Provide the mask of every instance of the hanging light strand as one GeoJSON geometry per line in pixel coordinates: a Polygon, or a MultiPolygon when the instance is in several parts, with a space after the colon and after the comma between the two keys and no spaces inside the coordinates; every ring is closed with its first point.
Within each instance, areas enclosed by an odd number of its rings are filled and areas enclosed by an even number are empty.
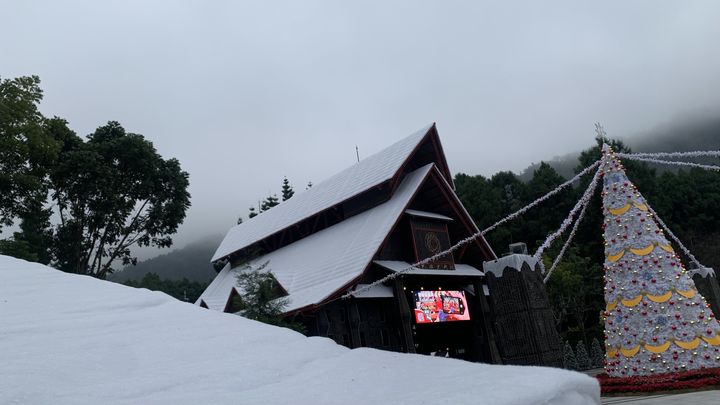
{"type": "Polygon", "coordinates": [[[720,171],[720,166],[700,164],[698,163],[679,161],[672,161],[657,159],[656,158],[642,157],[626,154],[621,154],[617,154],[620,157],[632,160],[647,162],[651,163],[671,165],[689,167],[693,167],[705,169],[705,170],[720,171]]]}
{"type": "MultiPolygon", "coordinates": [[[[543,282],[547,283],[552,274],[564,256],[575,235],[580,223],[584,217],[586,210],[589,205],[590,199],[587,199],[584,203],[576,221],[575,222],[566,241],[561,250],[553,262],[544,279],[543,282]]],[[[542,263],[541,259],[538,263],[542,263]]]]}
{"type": "MultiPolygon", "coordinates": [[[[483,236],[501,225],[518,217],[524,213],[555,195],[565,188],[577,181],[586,174],[599,166],[601,162],[599,160],[584,169],[571,179],[561,184],[553,190],[529,204],[515,212],[498,221],[489,227],[466,238],[461,240],[448,249],[395,272],[364,286],[348,292],[340,297],[343,299],[347,299],[359,293],[367,291],[373,288],[421,266],[428,264],[453,252],[463,246],[483,236]]],[[[594,179],[598,177],[598,170],[594,179]]]]}
{"type": "Polygon", "coordinates": [[[601,171],[599,168],[595,174],[590,184],[582,196],[577,202],[567,217],[562,223],[559,229],[549,235],[543,243],[537,250],[533,257],[541,263],[541,257],[543,253],[558,237],[564,233],[567,228],[571,225],[577,213],[581,210],[584,212],[584,207],[586,207],[592,197],[593,193],[597,187],[601,171]]]}
{"type": "Polygon", "coordinates": [[[720,157],[720,150],[715,151],[699,151],[677,152],[668,152],[646,153],[623,153],[617,152],[616,155],[620,157],[629,158],[686,158],[709,157],[720,157]]]}
{"type": "Polygon", "coordinates": [[[493,230],[499,226],[518,217],[561,191],[565,188],[579,180],[582,177],[600,165],[600,160],[599,160],[584,169],[571,179],[563,183],[553,190],[517,211],[498,221],[482,231],[483,235],[493,230]]]}
{"type": "Polygon", "coordinates": [[[667,235],[671,237],[685,254],[698,268],[705,268],[699,261],[670,229],[665,223],[657,214],[653,208],[647,203],[648,210],[662,227],[667,234],[667,235]]]}

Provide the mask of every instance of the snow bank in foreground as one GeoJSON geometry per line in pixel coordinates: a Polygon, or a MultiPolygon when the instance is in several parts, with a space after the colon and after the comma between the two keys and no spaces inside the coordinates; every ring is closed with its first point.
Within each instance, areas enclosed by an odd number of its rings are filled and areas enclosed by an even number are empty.
{"type": "Polygon", "coordinates": [[[37,264],[0,256],[0,404],[11,404],[403,404],[570,404],[599,403],[599,388],[594,379],[578,373],[548,368],[482,365],[456,360],[363,349],[350,350],[324,338],[307,338],[294,332],[179,302],[161,293],[131,288],[82,276],[65,274],[37,264]]]}

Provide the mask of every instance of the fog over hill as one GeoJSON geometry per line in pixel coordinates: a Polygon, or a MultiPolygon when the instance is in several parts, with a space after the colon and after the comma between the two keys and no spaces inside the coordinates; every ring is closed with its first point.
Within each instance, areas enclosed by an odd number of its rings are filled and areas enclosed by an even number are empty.
{"type": "Polygon", "coordinates": [[[216,273],[209,260],[222,239],[223,235],[218,234],[204,237],[182,248],[172,250],[169,252],[141,262],[134,266],[129,266],[109,277],[110,281],[123,282],[131,279],[140,281],[146,273],[156,273],[161,279],[180,280],[184,278],[204,283],[209,282],[215,277],[216,273]]]}
{"type": "MultiPolygon", "coordinates": [[[[660,126],[644,132],[629,136],[618,137],[635,152],[661,152],[707,150],[720,150],[720,117],[696,117],[692,119],[686,119],[660,126]]],[[[574,170],[578,164],[579,151],[552,158],[546,161],[549,164],[563,176],[567,178],[574,176],[574,170]]],[[[540,163],[533,163],[521,172],[520,176],[521,180],[529,180],[532,176],[534,170],[538,167],[540,163]]],[[[658,169],[666,170],[668,166],[664,166],[658,169]]],[[[609,138],[615,138],[610,133],[609,138]]]]}

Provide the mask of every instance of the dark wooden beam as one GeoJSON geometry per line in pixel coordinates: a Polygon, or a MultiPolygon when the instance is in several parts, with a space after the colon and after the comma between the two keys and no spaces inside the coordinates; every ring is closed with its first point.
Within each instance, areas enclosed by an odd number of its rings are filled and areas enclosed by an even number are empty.
{"type": "Polygon", "coordinates": [[[416,353],[412,328],[412,323],[414,318],[413,314],[410,310],[406,297],[403,281],[401,277],[397,277],[394,279],[396,302],[397,300],[398,308],[400,313],[401,329],[401,337],[403,340],[407,353],[416,353]]]}

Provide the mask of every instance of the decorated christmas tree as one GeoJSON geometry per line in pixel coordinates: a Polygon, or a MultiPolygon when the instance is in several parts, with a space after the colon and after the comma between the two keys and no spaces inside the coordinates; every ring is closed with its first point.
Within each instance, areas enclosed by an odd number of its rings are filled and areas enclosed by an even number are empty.
{"type": "Polygon", "coordinates": [[[605,298],[607,306],[605,311],[606,359],[605,370],[610,377],[644,376],[705,368],[720,367],[720,326],[705,300],[697,291],[693,281],[657,223],[652,210],[637,189],[627,178],[623,166],[609,147],[605,145],[600,169],[603,177],[603,199],[605,250],[605,298]]]}

